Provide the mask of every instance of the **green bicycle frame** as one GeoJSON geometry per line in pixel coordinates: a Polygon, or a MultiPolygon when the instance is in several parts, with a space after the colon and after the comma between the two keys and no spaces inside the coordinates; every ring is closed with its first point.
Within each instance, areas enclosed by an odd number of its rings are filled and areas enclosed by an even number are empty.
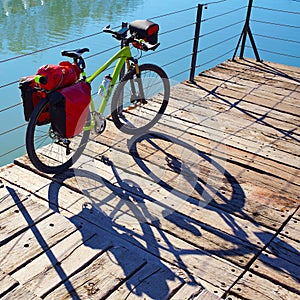
{"type": "MultiPolygon", "coordinates": [[[[86,79],[86,82],[90,83],[104,71],[114,62],[118,60],[111,76],[112,78],[108,91],[103,97],[99,108],[98,113],[103,114],[108,103],[110,96],[112,88],[115,84],[117,81],[123,67],[126,61],[127,60],[132,57],[131,51],[129,46],[125,46],[122,48],[114,55],[107,61],[97,70],[91,75],[86,79]]],[[[95,106],[92,97],[91,98],[91,110],[95,112],[95,106]]]]}

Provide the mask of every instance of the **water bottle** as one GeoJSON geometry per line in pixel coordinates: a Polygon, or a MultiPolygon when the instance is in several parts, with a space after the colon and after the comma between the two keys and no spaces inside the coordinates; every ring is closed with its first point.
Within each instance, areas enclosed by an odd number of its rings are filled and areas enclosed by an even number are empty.
{"type": "Polygon", "coordinates": [[[104,76],[103,80],[99,88],[98,93],[98,94],[103,96],[107,94],[110,83],[112,79],[110,75],[111,74],[104,76]]]}

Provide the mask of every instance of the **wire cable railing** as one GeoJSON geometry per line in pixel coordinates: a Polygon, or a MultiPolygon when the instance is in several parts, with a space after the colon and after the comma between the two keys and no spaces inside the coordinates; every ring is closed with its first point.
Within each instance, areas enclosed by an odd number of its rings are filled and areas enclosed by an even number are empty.
{"type": "MultiPolygon", "coordinates": [[[[229,10],[219,10],[218,6],[230,0],[220,0],[201,5],[209,9],[205,10],[205,14],[201,21],[201,32],[196,36],[192,35],[196,25],[197,21],[191,23],[191,19],[196,17],[198,6],[193,6],[183,9],[151,17],[151,20],[169,20],[163,31],[159,33],[160,39],[164,41],[159,49],[151,53],[150,52],[143,54],[143,58],[147,58],[155,56],[155,60],[162,55],[167,58],[160,62],[162,67],[168,69],[169,77],[173,79],[187,79],[192,67],[199,73],[229,58],[233,52],[244,22],[243,16],[248,6],[242,5],[229,10]],[[178,22],[180,14],[189,14],[188,22],[178,22]],[[196,53],[193,53],[193,43],[196,37],[200,42],[196,53]],[[193,55],[198,55],[194,66],[188,66],[193,55]],[[170,53],[170,55],[165,55],[165,53],[170,53]],[[210,14],[207,12],[211,9],[210,14]],[[216,14],[213,13],[222,11],[216,14]]],[[[6,59],[0,60],[0,65],[16,60],[21,60],[26,57],[51,50],[57,48],[76,42],[91,39],[103,33],[101,32],[96,32],[91,34],[46,47],[41,49],[6,59]]],[[[279,27],[297,31],[294,36],[299,36],[299,31],[300,26],[289,22],[285,23],[274,21],[279,18],[274,16],[273,20],[261,20],[255,16],[253,19],[251,16],[251,24],[262,28],[265,26],[279,27]]],[[[280,43],[298,45],[300,42],[292,37],[275,36],[262,31],[255,30],[254,37],[263,41],[271,41],[275,40],[280,43]]],[[[280,49],[273,48],[273,43],[260,43],[257,51],[296,59],[300,58],[295,52],[291,53],[284,52],[280,49]]],[[[14,157],[12,153],[20,153],[19,150],[25,149],[23,140],[17,145],[0,151],[0,165],[9,162],[5,157],[14,157]]],[[[269,8],[258,6],[253,6],[253,10],[266,11],[276,15],[287,15],[299,17],[299,12],[269,8]]],[[[15,133],[21,130],[25,131],[27,123],[23,124],[12,124],[11,129],[0,130],[0,138],[13,136],[15,133]]],[[[15,103],[11,103],[5,107],[0,108],[0,112],[1,116],[8,114],[14,109],[20,112],[22,104],[19,95],[19,100],[15,103]]],[[[85,56],[85,60],[92,61],[96,56],[105,55],[117,50],[120,46],[118,45],[85,56]]],[[[0,105],[5,102],[3,97],[1,100],[1,91],[7,88],[11,88],[15,86],[15,90],[19,93],[17,86],[19,79],[15,79],[5,83],[0,83],[0,105]]],[[[249,51],[252,47],[248,44],[244,46],[249,51]]],[[[293,0],[297,4],[299,1],[293,0]]],[[[277,32],[272,30],[271,33],[277,32]]]]}
{"type": "Polygon", "coordinates": [[[273,7],[263,7],[254,5],[253,8],[254,9],[261,11],[265,14],[272,14],[273,17],[272,20],[259,19],[257,16],[251,18],[251,21],[254,26],[258,25],[259,27],[268,28],[272,28],[272,30],[268,30],[269,34],[265,35],[266,31],[260,32],[256,30],[255,35],[256,38],[259,39],[259,45],[258,50],[262,53],[275,55],[278,59],[278,57],[282,57],[295,59],[299,59],[300,57],[294,49],[293,45],[296,46],[300,43],[299,39],[294,39],[300,35],[299,29],[300,29],[298,20],[299,20],[300,11],[295,11],[272,8],[273,7]],[[283,32],[288,36],[286,37],[273,35],[280,30],[281,35],[283,32]],[[286,52],[282,49],[282,45],[289,45],[285,47],[285,49],[291,51],[290,53],[286,52]],[[275,44],[278,45],[276,48],[275,44]]]}

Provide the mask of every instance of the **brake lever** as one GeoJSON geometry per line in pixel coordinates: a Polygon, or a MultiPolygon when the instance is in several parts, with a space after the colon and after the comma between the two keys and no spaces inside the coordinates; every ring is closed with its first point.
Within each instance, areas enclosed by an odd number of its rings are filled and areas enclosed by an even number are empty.
{"type": "Polygon", "coordinates": [[[104,32],[111,33],[115,33],[110,29],[110,25],[106,25],[108,26],[104,27],[102,31],[104,32]]]}

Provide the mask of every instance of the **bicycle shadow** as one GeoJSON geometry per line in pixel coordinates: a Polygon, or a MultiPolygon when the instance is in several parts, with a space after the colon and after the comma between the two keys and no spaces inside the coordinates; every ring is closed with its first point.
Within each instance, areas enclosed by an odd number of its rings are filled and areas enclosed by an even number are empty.
{"type": "MultiPolygon", "coordinates": [[[[50,184],[48,193],[49,197],[49,207],[60,214],[59,203],[59,191],[61,187],[61,183],[76,176],[76,180],[87,179],[91,178],[101,184],[96,188],[107,188],[112,192],[104,198],[99,200],[95,195],[95,190],[89,194],[91,202],[83,202],[82,210],[68,219],[77,227],[81,234],[84,245],[101,251],[98,244],[90,240],[91,230],[97,232],[100,228],[111,234],[114,238],[115,244],[110,251],[118,265],[123,269],[125,278],[129,278],[125,283],[130,294],[134,294],[138,296],[146,295],[152,299],[167,299],[170,294],[170,289],[167,283],[177,281],[180,286],[186,283],[196,286],[200,288],[201,286],[189,271],[187,267],[180,257],[183,254],[181,249],[176,249],[168,239],[163,231],[159,230],[158,219],[153,220],[159,233],[169,251],[176,257],[178,266],[187,272],[187,278],[184,278],[175,273],[174,268],[169,267],[161,261],[160,252],[162,246],[157,243],[157,235],[154,234],[153,225],[149,224],[148,220],[153,219],[144,203],[152,198],[144,194],[140,186],[129,180],[122,180],[117,170],[111,161],[107,160],[104,162],[111,167],[119,186],[112,184],[101,176],[86,170],[77,170],[71,169],[60,175],[54,176],[54,179],[60,183],[54,182],[50,184]],[[131,280],[132,275],[132,271],[120,255],[118,251],[114,251],[126,240],[125,246],[128,250],[128,256],[132,252],[136,252],[136,259],[141,256],[145,255],[147,261],[142,273],[142,278],[138,277],[131,280]],[[131,216],[129,221],[137,220],[141,231],[137,231],[115,221],[115,219],[120,219],[121,215],[126,214],[127,207],[131,216]],[[108,214],[104,207],[109,204],[112,199],[117,197],[118,201],[113,210],[108,214]],[[82,220],[88,221],[89,226],[82,226],[82,220]],[[148,262],[149,253],[151,253],[151,258],[148,262]],[[152,287],[155,282],[155,288],[152,287]],[[150,277],[151,285],[149,282],[150,277]]],[[[196,254],[195,252],[185,251],[184,254],[196,254]]],[[[132,227],[136,226],[137,222],[129,223],[132,227]]],[[[73,291],[67,291],[72,295],[73,291]]],[[[83,192],[86,196],[88,191],[83,192]]]]}
{"type": "MultiPolygon", "coordinates": [[[[148,202],[160,206],[166,213],[160,216],[178,228],[189,232],[196,237],[202,234],[199,228],[199,221],[180,212],[164,203],[162,199],[156,199],[144,192],[142,187],[132,180],[122,178],[114,164],[110,159],[103,157],[102,162],[110,168],[116,181],[114,184],[102,177],[90,171],[78,169],[69,170],[61,175],[54,176],[54,181],[49,188],[49,204],[52,209],[59,212],[59,190],[64,181],[71,178],[92,179],[99,185],[93,189],[84,191],[84,195],[88,195],[92,202],[84,204],[79,212],[68,219],[78,227],[78,217],[87,221],[95,226],[95,230],[101,228],[111,233],[117,238],[128,242],[144,252],[153,255],[158,272],[164,269],[164,275],[158,281],[158,289],[150,289],[141,284],[132,284],[130,280],[125,283],[130,292],[140,296],[146,294],[150,297],[156,299],[158,290],[163,294],[163,298],[168,296],[169,288],[166,281],[176,279],[183,283],[182,279],[164,264],[160,260],[162,250],[166,250],[173,255],[178,266],[187,272],[189,284],[197,284],[197,276],[190,272],[189,267],[182,258],[186,255],[200,256],[209,254],[224,258],[236,255],[238,249],[240,255],[252,254],[253,248],[248,248],[241,244],[241,240],[248,241],[247,233],[231,214],[235,213],[250,221],[254,222],[243,210],[245,203],[245,194],[237,179],[211,156],[202,152],[185,142],[164,134],[154,132],[150,132],[141,136],[133,137],[128,143],[129,153],[141,170],[155,182],[177,198],[181,197],[184,202],[196,205],[207,211],[217,212],[231,229],[233,233],[238,239],[232,241],[232,249],[205,249],[205,253],[199,247],[194,250],[176,248],[169,239],[167,232],[161,225],[162,220],[153,215],[149,209],[148,202]],[[231,197],[224,195],[222,191],[202,178],[180,160],[174,153],[171,148],[164,148],[156,141],[163,140],[191,150],[194,154],[199,156],[221,174],[222,182],[226,181],[231,187],[231,197]],[[180,173],[187,181],[193,179],[191,186],[198,196],[185,194],[170,182],[165,180],[151,169],[144,156],[151,157],[153,153],[141,155],[138,144],[146,140],[156,150],[164,154],[167,165],[174,174],[180,173]],[[123,215],[129,215],[130,220],[136,220],[140,227],[139,231],[124,225],[120,220],[123,215]],[[105,197],[97,198],[97,190],[105,190],[109,191],[105,197]],[[159,243],[158,233],[165,246],[159,243]],[[110,205],[110,210],[104,208],[110,205]]],[[[269,243],[273,237],[271,232],[253,232],[263,244],[269,243]]],[[[116,253],[115,258],[123,269],[126,276],[130,276],[130,272],[116,253]]],[[[88,233],[85,227],[79,228],[84,241],[88,233]]],[[[224,233],[216,229],[213,233],[224,239],[224,233]]],[[[94,244],[90,244],[87,238],[86,247],[98,247],[94,244]]],[[[289,274],[293,274],[293,270],[287,266],[286,270],[289,274]]],[[[273,262],[278,262],[279,258],[274,258],[273,262]]]]}
{"type": "MultiPolygon", "coordinates": [[[[49,206],[55,211],[59,212],[59,191],[61,184],[70,179],[74,178],[78,181],[92,179],[95,183],[92,189],[87,188],[82,192],[90,198],[92,203],[85,203],[81,210],[68,219],[79,228],[86,246],[93,248],[98,246],[90,243],[86,237],[89,234],[85,227],[78,226],[78,217],[87,221],[111,233],[115,236],[134,245],[157,258],[155,262],[158,270],[164,270],[164,276],[158,281],[160,288],[145,290],[145,286],[139,284],[134,289],[134,293],[139,296],[145,294],[154,299],[159,298],[167,298],[169,293],[167,282],[177,280],[183,282],[182,278],[178,277],[173,270],[167,268],[160,260],[162,250],[167,250],[175,258],[176,264],[188,274],[188,282],[192,285],[198,285],[197,281],[182,257],[188,255],[200,256],[205,254],[199,248],[194,250],[176,248],[169,239],[167,233],[161,225],[161,218],[153,215],[148,203],[161,207],[162,215],[160,216],[177,227],[199,237],[202,235],[199,226],[199,222],[192,218],[184,217],[172,207],[161,200],[145,194],[142,187],[132,180],[122,178],[114,164],[110,159],[102,157],[102,162],[111,169],[116,183],[114,184],[93,172],[80,169],[74,169],[53,177],[55,181],[49,186],[49,206]],[[141,230],[136,232],[135,228],[131,229],[119,222],[120,216],[128,213],[133,219],[137,220],[141,230]],[[111,192],[101,199],[97,198],[97,190],[106,189],[111,192]],[[104,207],[111,204],[112,209],[108,210],[104,207]],[[163,241],[163,245],[158,242],[159,238],[163,241]],[[160,296],[156,294],[159,290],[160,296]]],[[[170,183],[164,181],[149,170],[143,160],[138,154],[137,145],[141,140],[158,138],[170,141],[191,150],[198,155],[223,174],[234,187],[231,201],[238,201],[241,207],[244,202],[244,194],[237,182],[225,169],[210,157],[184,142],[178,140],[168,136],[152,132],[129,141],[129,152],[139,167],[153,180],[177,198],[197,206],[206,206],[209,202],[214,201],[211,194],[215,194],[228,204],[228,200],[212,185],[205,183],[203,179],[195,175],[186,165],[181,162],[171,153],[167,153],[166,149],[162,149],[167,158],[167,162],[173,173],[183,173],[183,177],[188,181],[192,178],[193,182],[190,187],[203,196],[202,201],[184,193],[171,186],[170,183]]],[[[239,236],[245,237],[246,233],[230,217],[228,213],[222,217],[233,229],[239,232],[239,236]]],[[[235,252],[220,250],[212,250],[211,253],[221,256],[235,255],[235,252]]],[[[124,270],[127,277],[131,274],[116,254],[115,259],[124,270]]],[[[131,283],[126,281],[128,290],[133,290],[131,283]]],[[[151,141],[155,148],[159,149],[158,145],[151,141]]],[[[224,238],[221,232],[215,232],[224,238]]]]}

